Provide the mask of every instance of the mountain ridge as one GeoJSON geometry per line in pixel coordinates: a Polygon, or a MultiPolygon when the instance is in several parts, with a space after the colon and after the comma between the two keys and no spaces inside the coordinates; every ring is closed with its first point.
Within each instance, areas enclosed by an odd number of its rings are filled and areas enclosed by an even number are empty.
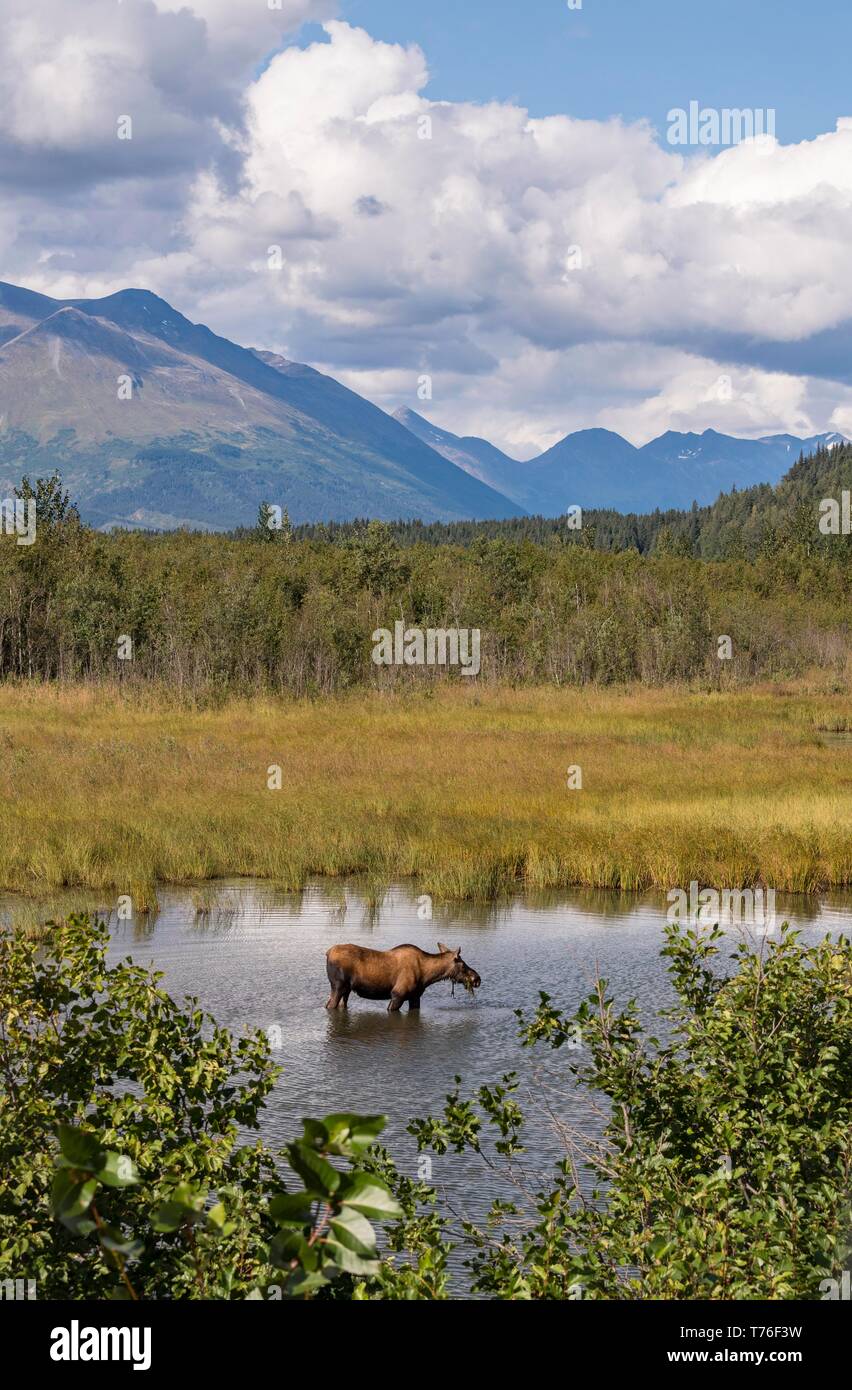
{"type": "Polygon", "coordinates": [[[708,428],[701,433],[669,431],[639,447],[614,432],[597,426],[572,432],[536,457],[522,461],[513,460],[487,441],[473,436],[458,436],[435,425],[412,410],[405,408],[395,411],[395,418],[453,461],[512,498],[528,512],[548,516],[564,515],[572,505],[590,509],[610,508],[626,514],[709,505],[723,492],[747,488],[762,482],[776,485],[795,458],[847,441],[838,431],[802,437],[786,434],[766,435],[750,440],[708,428]],[[490,467],[491,449],[498,458],[490,467]]]}
{"type": "Polygon", "coordinates": [[[522,509],[427,446],[373,404],[311,367],[281,359],[273,363],[189,320],[149,290],[127,289],[103,298],[58,300],[4,282],[0,284],[0,482],[9,487],[27,470],[58,467],[78,497],[84,516],[97,514],[99,524],[197,525],[223,529],[254,521],[260,501],[279,502],[295,520],[339,520],[366,515],[389,519],[407,515],[442,519],[520,515],[522,509]],[[119,377],[133,383],[119,396],[119,377]]]}

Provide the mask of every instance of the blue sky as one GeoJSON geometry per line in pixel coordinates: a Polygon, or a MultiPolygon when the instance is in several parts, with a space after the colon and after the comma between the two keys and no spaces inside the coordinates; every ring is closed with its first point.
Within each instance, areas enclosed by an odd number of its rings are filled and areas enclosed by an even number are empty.
{"type": "MultiPolygon", "coordinates": [[[[433,76],[427,94],[433,99],[518,102],[537,116],[561,112],[585,118],[647,117],[662,131],[669,108],[687,106],[691,98],[712,107],[773,107],[777,114],[777,136],[786,144],[833,129],[835,118],[852,108],[849,71],[852,48],[852,3],[848,0],[655,0],[583,0],[580,10],[569,10],[564,0],[496,0],[342,0],[341,16],[367,29],[376,38],[422,45],[433,76]]],[[[309,28],[305,37],[316,39],[318,30],[309,28]]]]}

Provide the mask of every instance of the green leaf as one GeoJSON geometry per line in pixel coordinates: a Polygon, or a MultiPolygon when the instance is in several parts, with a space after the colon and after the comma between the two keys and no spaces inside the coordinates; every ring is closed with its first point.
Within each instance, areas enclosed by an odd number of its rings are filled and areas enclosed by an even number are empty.
{"type": "Polygon", "coordinates": [[[51,1209],[54,1215],[65,1196],[78,1184],[79,1180],[73,1178],[67,1168],[60,1168],[55,1172],[52,1182],[50,1199],[51,1209]]]}
{"type": "Polygon", "coordinates": [[[301,1226],[308,1224],[311,1220],[313,1203],[309,1195],[303,1192],[296,1193],[280,1193],[271,1199],[267,1208],[269,1217],[279,1225],[284,1226],[288,1225],[301,1226]]]}
{"type": "Polygon", "coordinates": [[[365,1258],[355,1251],[333,1239],[328,1239],[323,1244],[323,1251],[327,1258],[331,1260],[336,1267],[346,1273],[370,1275],[378,1272],[380,1262],[375,1258],[365,1258]]]}
{"type": "Polygon", "coordinates": [[[218,1230],[222,1230],[226,1223],[226,1209],[223,1203],[219,1202],[214,1205],[207,1213],[207,1219],[208,1223],[218,1230]]]}
{"type": "Polygon", "coordinates": [[[179,1204],[171,1202],[164,1202],[155,1209],[151,1216],[151,1225],[153,1230],[159,1233],[171,1233],[178,1229],[185,1219],[184,1210],[179,1204]]]}
{"type": "Polygon", "coordinates": [[[365,1258],[376,1258],[376,1237],[373,1227],[363,1214],[344,1205],[341,1210],[330,1222],[330,1228],[337,1242],[365,1258]]]}
{"type": "Polygon", "coordinates": [[[325,1117],[323,1123],[328,1135],[328,1143],[331,1151],[346,1156],[356,1156],[372,1145],[385,1127],[387,1120],[385,1115],[363,1115],[348,1113],[335,1113],[325,1117]]]}
{"type": "Polygon", "coordinates": [[[121,1254],[128,1258],[134,1258],[143,1252],[144,1246],[142,1241],[132,1236],[125,1235],[119,1230],[112,1226],[101,1227],[98,1233],[101,1245],[108,1250],[121,1254]]]}
{"type": "Polygon", "coordinates": [[[337,1194],[338,1200],[366,1216],[378,1220],[397,1219],[403,1216],[403,1211],[383,1180],[367,1173],[357,1172],[345,1176],[337,1194]]]}
{"type": "Polygon", "coordinates": [[[337,1189],[341,1180],[341,1174],[331,1165],[305,1144],[296,1142],[287,1146],[286,1152],[291,1166],[304,1183],[307,1190],[328,1199],[337,1189]]]}
{"type": "Polygon", "coordinates": [[[193,1224],[204,1220],[205,1195],[187,1184],[180,1184],[165,1201],[156,1208],[151,1218],[151,1223],[154,1230],[163,1233],[173,1232],[185,1223],[193,1224]]]}
{"type": "Polygon", "coordinates": [[[314,1268],[318,1262],[318,1256],[302,1234],[297,1231],[283,1231],[274,1237],[269,1246],[269,1259],[274,1266],[280,1268],[289,1268],[294,1261],[307,1268],[314,1268]]]}
{"type": "Polygon", "coordinates": [[[329,1281],[322,1273],[317,1270],[307,1272],[299,1270],[294,1272],[287,1286],[287,1293],[289,1297],[305,1297],[323,1287],[328,1285],[329,1281]]]}
{"type": "Polygon", "coordinates": [[[303,1118],[302,1121],[304,1133],[302,1142],[315,1149],[325,1149],[329,1136],[324,1123],[313,1118],[303,1118]]]}
{"type": "Polygon", "coordinates": [[[98,1188],[97,1178],[89,1178],[83,1181],[69,1180],[67,1170],[59,1170],[54,1179],[51,1192],[51,1203],[54,1216],[67,1228],[76,1234],[87,1234],[95,1228],[94,1222],[86,1219],[87,1214],[98,1188]]]}
{"type": "Polygon", "coordinates": [[[61,1165],[96,1171],[102,1161],[103,1151],[97,1135],[74,1126],[59,1125],[57,1132],[61,1156],[58,1161],[61,1165]]]}

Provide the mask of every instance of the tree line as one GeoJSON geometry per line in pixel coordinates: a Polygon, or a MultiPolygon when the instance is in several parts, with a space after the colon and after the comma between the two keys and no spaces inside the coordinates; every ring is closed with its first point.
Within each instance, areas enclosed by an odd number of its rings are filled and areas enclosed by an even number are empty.
{"type": "Polygon", "coordinates": [[[610,543],[598,514],[588,514],[580,531],[532,518],[503,523],[471,523],[469,534],[410,523],[291,528],[284,515],[273,529],[265,508],[257,527],[233,533],[97,531],[83,523],[59,476],[23,483],[18,495],[37,501],[37,535],[33,545],[19,545],[15,533],[0,533],[0,679],[157,681],[181,692],[323,694],[371,684],[455,678],[444,669],[377,669],[370,659],[373,631],[402,621],[416,628],[478,628],[482,635],[482,680],[558,684],[749,680],[793,676],[814,667],[842,674],[849,654],[850,537],[821,535],[817,522],[819,498],[852,481],[852,450],[838,449],[798,463],[780,486],[724,496],[711,508],[669,515],[650,546],[610,543]],[[730,660],[719,660],[719,637],[730,637],[730,660]]]}
{"type": "MultiPolygon", "coordinates": [[[[720,495],[714,504],[683,510],[655,510],[645,514],[622,514],[610,509],[586,509],[579,528],[568,514],[557,517],[528,516],[499,520],[426,523],[416,520],[390,523],[390,533],[400,545],[470,545],[482,539],[528,540],[543,545],[555,541],[613,553],[633,549],[643,555],[670,553],[712,560],[731,558],[755,559],[763,553],[773,554],[798,539],[813,551],[849,564],[849,538],[824,536],[818,529],[818,503],[825,497],[839,498],[843,490],[852,488],[852,446],[842,444],[799,459],[777,486],[762,484],[720,495]]],[[[292,530],[294,538],[343,541],[361,532],[368,523],[364,520],[303,525],[292,530]]]]}

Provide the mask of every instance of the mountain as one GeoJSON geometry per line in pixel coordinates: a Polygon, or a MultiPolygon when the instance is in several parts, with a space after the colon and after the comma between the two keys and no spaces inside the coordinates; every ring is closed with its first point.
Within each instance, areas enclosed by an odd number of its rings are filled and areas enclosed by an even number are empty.
{"type": "Polygon", "coordinates": [[[394,418],[434,449],[532,514],[560,516],[572,505],[643,514],[659,509],[689,508],[695,500],[700,506],[710,505],[721,493],[761,483],[776,484],[798,458],[846,441],[842,434],[828,433],[802,438],[788,434],[771,435],[756,439],[741,439],[709,429],[700,434],[669,431],[639,449],[613,431],[598,428],[573,432],[536,458],[522,462],[515,461],[485,440],[470,436],[460,437],[438,427],[409,409],[396,411],[394,418]]]}
{"type": "Polygon", "coordinates": [[[638,451],[649,467],[650,473],[664,493],[660,506],[689,506],[694,499],[702,506],[711,503],[721,494],[735,487],[740,490],[759,483],[776,484],[801,454],[810,455],[819,449],[845,442],[843,434],[831,433],[801,438],[788,434],[771,435],[752,440],[736,438],[708,429],[700,434],[669,431],[644,446],[638,451]]]}
{"type": "Polygon", "coordinates": [[[608,430],[597,428],[578,431],[569,435],[529,463],[532,484],[538,496],[557,507],[555,514],[560,514],[573,504],[585,508],[608,506],[622,512],[647,510],[656,504],[648,498],[649,481],[637,449],[618,434],[608,430]]]}
{"type": "Polygon", "coordinates": [[[190,526],[224,528],[253,523],[261,500],[286,507],[294,521],[416,517],[426,520],[515,517],[521,508],[426,445],[377,407],[318,371],[275,355],[239,346],[190,321],[153,293],[131,288],[101,299],[61,301],[0,282],[0,484],[5,496],[24,474],[60,470],[85,519],[97,525],[190,526]]]}
{"type": "Polygon", "coordinates": [[[562,515],[571,505],[638,513],[711,504],[720,493],[778,481],[798,456],[843,441],[837,434],[801,438],[783,433],[745,441],[709,429],[700,434],[669,431],[639,449],[608,429],[577,430],[531,461],[517,462],[482,438],[456,436],[408,409],[391,416],[328,376],[265,350],[244,348],[189,320],[153,293],[131,288],[97,300],[59,300],[0,282],[0,489],[5,496],[23,475],[60,470],[85,519],[97,525],[127,524],[164,528],[182,525],[224,528],[253,523],[261,500],[287,507],[293,521],[418,518],[424,522],[562,515]]]}

